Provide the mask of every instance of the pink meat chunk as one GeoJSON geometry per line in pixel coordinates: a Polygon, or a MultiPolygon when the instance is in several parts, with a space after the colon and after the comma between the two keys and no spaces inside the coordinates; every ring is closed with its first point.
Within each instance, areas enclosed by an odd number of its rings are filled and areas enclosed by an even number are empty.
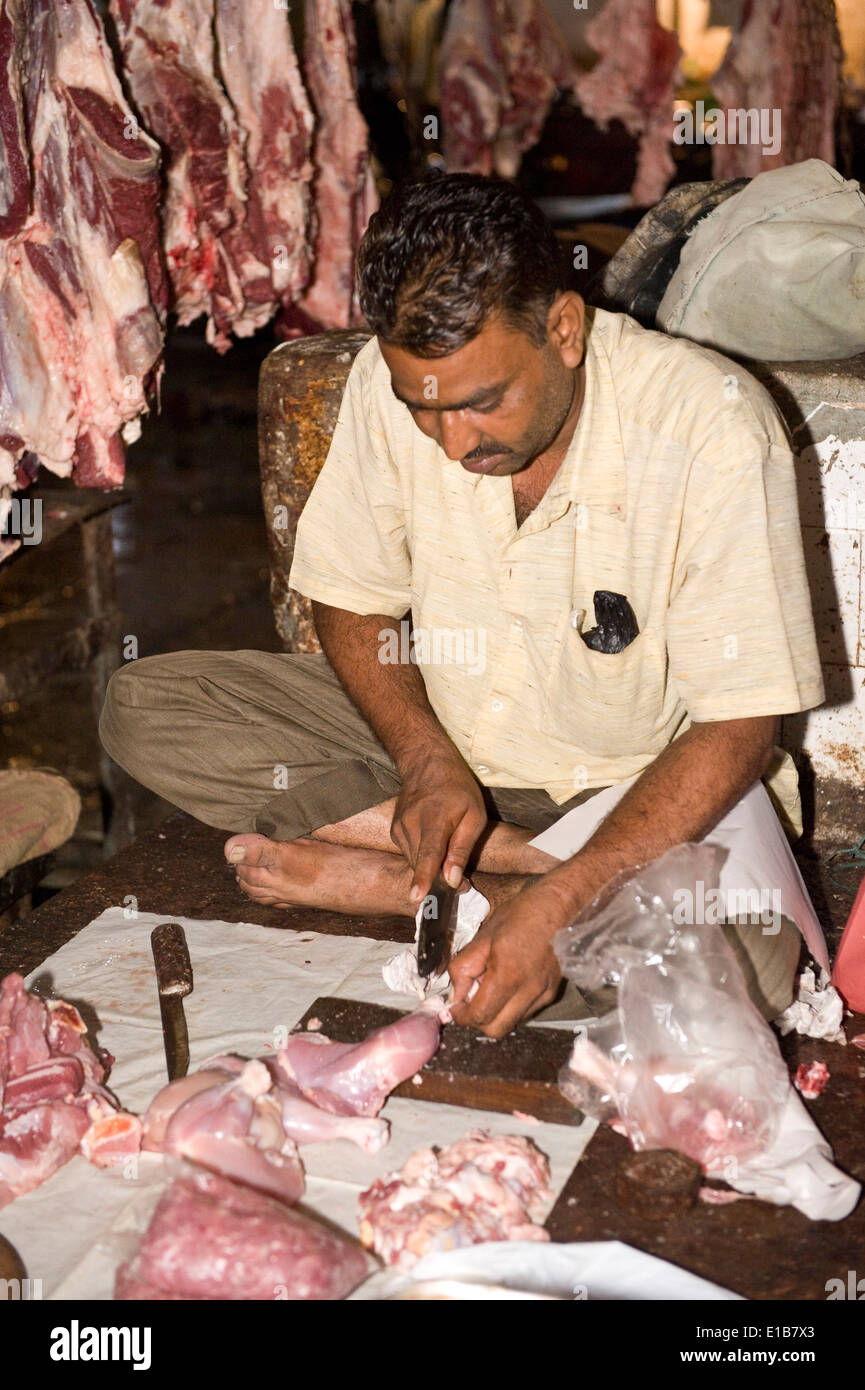
{"type": "Polygon", "coordinates": [[[53,1100],[27,1108],[0,1111],[0,1208],[48,1179],[78,1152],[81,1141],[89,1126],[89,1119],[85,1111],[65,1100],[53,1100]]]}
{"type": "Polygon", "coordinates": [[[121,1110],[104,1084],[112,1058],[102,1050],[94,1052],[86,1038],[86,1026],[74,1006],[64,1000],[44,1000],[28,993],[20,974],[10,974],[0,984],[0,1207],[39,1185],[78,1152],[101,1167],[137,1152],[140,1144],[140,1121],[121,1110]]]}
{"type": "Polygon", "coordinates": [[[421,1009],[373,1033],[360,1044],[337,1044],[320,1033],[293,1035],[278,1053],[278,1064],[285,1077],[294,1083],[304,1097],[322,1109],[338,1115],[358,1115],[370,1117],[377,1115],[389,1093],[423,1067],[437,1049],[440,1032],[440,1019],[436,1007],[424,1005],[421,1009]]]}
{"type": "Polygon", "coordinates": [[[491,1136],[482,1131],[471,1131],[464,1139],[440,1151],[422,1148],[409,1158],[401,1171],[376,1180],[359,1198],[361,1241],[386,1263],[407,1271],[424,1255],[487,1241],[516,1240],[548,1241],[548,1232],[536,1223],[552,1194],[549,1188],[549,1166],[546,1158],[532,1142],[520,1136],[491,1136]]]}
{"type": "Polygon", "coordinates": [[[779,111],[783,142],[778,150],[759,140],[720,140],[712,146],[712,178],[753,177],[766,170],[818,158],[835,165],[835,123],[841,92],[842,45],[835,6],[820,0],[776,0],[770,5],[747,3],[741,7],[722,65],[710,81],[714,99],[728,118],[731,111],[779,111]]]}
{"type": "Polygon", "coordinates": [[[275,1200],[211,1173],[176,1180],[159,1202],[137,1255],[118,1271],[115,1298],[159,1298],[255,1300],[335,1300],[344,1297],[371,1272],[371,1262],[355,1243],[275,1200]]]}
{"type": "Polygon", "coordinates": [[[830,1077],[829,1070],[823,1062],[815,1061],[809,1064],[800,1064],[793,1078],[794,1084],[805,1099],[816,1099],[821,1093],[830,1077]]]}

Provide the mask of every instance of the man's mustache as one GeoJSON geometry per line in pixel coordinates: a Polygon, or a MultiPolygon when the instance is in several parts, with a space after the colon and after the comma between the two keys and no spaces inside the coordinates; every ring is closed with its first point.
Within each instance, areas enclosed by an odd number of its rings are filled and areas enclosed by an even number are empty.
{"type": "Polygon", "coordinates": [[[463,458],[463,462],[478,461],[488,458],[511,454],[513,451],[502,446],[494,447],[478,448],[463,458]]]}

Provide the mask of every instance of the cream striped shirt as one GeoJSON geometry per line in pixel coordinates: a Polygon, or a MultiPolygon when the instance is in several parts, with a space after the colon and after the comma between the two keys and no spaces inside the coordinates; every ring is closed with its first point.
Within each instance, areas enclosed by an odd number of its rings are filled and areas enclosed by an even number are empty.
{"type": "MultiPolygon", "coordinates": [[[[431,704],[449,736],[485,785],[544,788],[559,805],[580,789],[619,782],[642,771],[690,722],[796,712],[818,705],[824,697],[800,537],[793,461],[785,429],[766,391],[741,368],[710,350],[642,328],[627,316],[593,310],[587,328],[585,400],[572,442],[544,498],[517,530],[510,478],[470,474],[420,431],[391,390],[389,372],[374,337],[359,353],[351,369],[330,450],[299,521],[290,584],[303,595],[358,614],[411,615],[420,665],[431,704]],[[620,654],[591,650],[580,636],[595,625],[593,594],[598,589],[625,595],[637,619],[639,634],[620,654]]],[[[773,788],[795,822],[795,776],[789,758],[773,777],[773,788]]],[[[382,659],[399,656],[398,640],[384,634],[382,659]]]]}

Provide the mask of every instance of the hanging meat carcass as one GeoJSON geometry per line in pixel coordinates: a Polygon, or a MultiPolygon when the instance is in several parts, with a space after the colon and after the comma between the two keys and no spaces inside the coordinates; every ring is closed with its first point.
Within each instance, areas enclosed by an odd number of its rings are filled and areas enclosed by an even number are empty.
{"type": "Polygon", "coordinates": [[[662,196],[676,168],[670,150],[673,134],[673,107],[681,48],[676,34],[664,29],[658,21],[655,0],[608,0],[603,10],[587,27],[586,38],[600,56],[592,70],[577,77],[575,84],[576,95],[583,112],[604,129],[615,118],[622,122],[630,134],[639,137],[637,169],[631,195],[638,206],[650,206],[662,196]]]}
{"type": "Polygon", "coordinates": [[[307,278],[308,183],[312,172],[308,157],[312,118],[299,77],[286,10],[272,4],[247,8],[222,0],[110,0],[129,86],[142,120],[162,144],[166,154],[167,186],[162,215],[164,246],[180,326],[207,314],[207,340],[223,353],[231,346],[230,334],[249,336],[271,319],[283,290],[296,294],[307,278]]]}
{"type": "Polygon", "coordinates": [[[762,171],[814,158],[835,164],[834,126],[841,90],[842,49],[834,0],[746,0],[725,57],[711,84],[718,107],[725,111],[780,113],[780,149],[764,153],[765,140],[713,144],[713,178],[754,177],[762,171]]]}
{"type": "Polygon", "coordinates": [[[360,317],[353,288],[355,252],[378,201],[369,158],[368,129],[358,107],[355,37],[350,0],[308,0],[304,10],[304,74],[317,119],[313,154],[315,167],[314,190],[317,225],[314,241],[314,270],[312,280],[300,303],[300,316],[286,297],[282,328],[290,332],[346,327],[360,317]]]}
{"type": "Polygon", "coordinates": [[[448,13],[440,60],[440,98],[445,158],[448,170],[514,177],[524,151],[536,143],[558,87],[571,87],[576,72],[565,40],[540,0],[455,0],[448,13]]]}
{"type": "Polygon", "coordinates": [[[86,486],[117,486],[124,476],[123,442],[136,438],[163,344],[162,321],[167,298],[158,238],[159,154],[157,145],[140,129],[120,87],[102,25],[89,0],[1,0],[0,9],[0,131],[5,176],[0,182],[0,489],[29,483],[34,456],[54,472],[86,486]]]}
{"type": "Polygon", "coordinates": [[[247,217],[260,257],[269,266],[272,283],[273,312],[280,297],[296,298],[308,282],[311,268],[310,221],[311,140],[314,121],[299,70],[284,7],[238,4],[236,0],[216,0],[216,33],[220,73],[245,137],[245,159],[249,171],[247,217]]]}

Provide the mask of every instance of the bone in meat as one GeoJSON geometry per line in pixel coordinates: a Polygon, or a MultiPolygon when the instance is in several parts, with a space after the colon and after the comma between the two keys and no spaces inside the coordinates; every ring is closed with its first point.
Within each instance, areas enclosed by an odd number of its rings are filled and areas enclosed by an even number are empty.
{"type": "MultiPolygon", "coordinates": [[[[388,1142],[388,1122],[351,1115],[335,1115],[319,1108],[306,1099],[280,1066],[276,1057],[270,1055],[254,1065],[265,1065],[273,1084],[270,1103],[279,1107],[283,1142],[287,1139],[298,1145],[346,1138],[370,1154],[376,1152],[388,1142]]],[[[189,1116],[199,1114],[195,1108],[185,1109],[193,1097],[220,1087],[241,1075],[246,1064],[244,1059],[233,1056],[221,1056],[208,1060],[200,1071],[169,1084],[152,1101],[145,1117],[144,1148],[158,1151],[165,1148],[167,1130],[174,1115],[182,1111],[179,1121],[172,1128],[172,1141],[180,1146],[174,1150],[192,1158],[191,1150],[184,1141],[189,1116]]],[[[205,1105],[212,1104],[210,1097],[205,1105]]],[[[201,1141],[197,1140],[199,1153],[201,1141]]]]}

